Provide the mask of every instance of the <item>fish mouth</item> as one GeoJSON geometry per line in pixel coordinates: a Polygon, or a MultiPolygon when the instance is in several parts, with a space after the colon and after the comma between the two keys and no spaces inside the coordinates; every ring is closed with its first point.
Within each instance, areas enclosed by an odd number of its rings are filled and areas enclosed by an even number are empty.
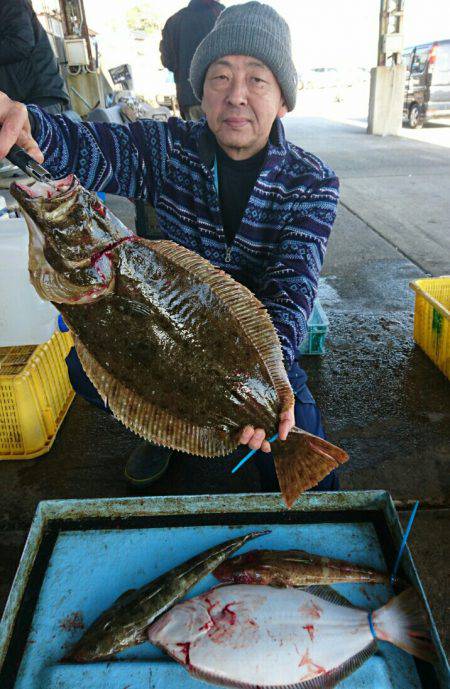
{"type": "Polygon", "coordinates": [[[37,182],[30,186],[21,183],[13,182],[10,187],[11,194],[20,202],[24,199],[31,201],[35,199],[44,199],[48,200],[56,198],[63,199],[71,194],[79,185],[77,178],[72,173],[63,178],[48,183],[44,182],[37,182]]]}

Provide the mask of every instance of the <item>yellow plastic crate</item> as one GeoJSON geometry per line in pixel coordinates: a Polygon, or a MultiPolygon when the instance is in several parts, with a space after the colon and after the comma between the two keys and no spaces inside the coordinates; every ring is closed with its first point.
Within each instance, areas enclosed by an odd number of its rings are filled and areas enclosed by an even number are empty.
{"type": "Polygon", "coordinates": [[[450,275],[436,278],[425,278],[414,281],[410,285],[416,293],[414,323],[414,339],[444,374],[450,380],[450,275]]]}
{"type": "Polygon", "coordinates": [[[0,347],[0,459],[31,459],[47,453],[51,447],[60,425],[74,397],[64,360],[73,344],[70,333],[55,332],[50,341],[38,346],[0,347]]]}

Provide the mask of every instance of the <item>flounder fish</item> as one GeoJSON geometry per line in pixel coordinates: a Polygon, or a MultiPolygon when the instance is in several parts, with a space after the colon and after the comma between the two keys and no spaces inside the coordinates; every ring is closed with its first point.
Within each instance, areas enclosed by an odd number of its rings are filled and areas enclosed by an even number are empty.
{"type": "Polygon", "coordinates": [[[434,651],[428,633],[428,622],[419,597],[413,589],[408,589],[368,616],[368,611],[354,607],[343,597],[327,587],[313,587],[309,590],[287,589],[250,585],[234,585],[219,587],[195,598],[178,604],[159,619],[148,630],[149,640],[179,662],[193,675],[217,685],[250,689],[274,688],[305,689],[329,689],[355,670],[377,650],[376,639],[387,641],[424,660],[434,661],[434,651]]]}
{"type": "MultiPolygon", "coordinates": [[[[237,448],[241,429],[248,424],[265,429],[268,438],[277,432],[280,413],[292,405],[294,397],[283,363],[282,350],[271,319],[261,302],[245,287],[190,250],[166,240],[150,241],[135,236],[71,175],[56,183],[56,187],[12,185],[10,190],[24,212],[30,234],[29,267],[31,281],[40,296],[55,303],[73,334],[77,352],[85,371],[117,419],[143,438],[167,447],[203,457],[225,456],[237,448]]],[[[271,444],[282,495],[289,508],[302,492],[312,487],[349,457],[343,450],[294,426],[286,440],[271,444]]]]}
{"type": "Polygon", "coordinates": [[[268,533],[266,530],[247,534],[219,544],[197,555],[138,589],[127,591],[118,598],[113,605],[99,616],[72,649],[64,661],[84,663],[108,659],[114,654],[127,648],[146,641],[146,630],[155,619],[183,597],[195,584],[208,574],[226,558],[234,553],[249,540],[268,533]]]}
{"type": "Polygon", "coordinates": [[[327,585],[333,583],[379,583],[388,584],[390,580],[387,573],[380,572],[372,568],[355,564],[341,560],[312,554],[302,550],[262,550],[253,550],[226,560],[214,572],[214,576],[220,581],[226,583],[269,585],[279,587],[299,587],[315,585],[327,585]]]}

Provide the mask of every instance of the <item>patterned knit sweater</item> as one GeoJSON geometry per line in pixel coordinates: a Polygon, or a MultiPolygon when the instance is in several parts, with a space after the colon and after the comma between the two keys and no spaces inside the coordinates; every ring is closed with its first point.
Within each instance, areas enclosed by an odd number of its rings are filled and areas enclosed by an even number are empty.
{"type": "Polygon", "coordinates": [[[205,120],[196,122],[170,118],[168,123],[151,120],[141,120],[129,125],[90,123],[74,123],[64,116],[51,117],[35,106],[29,106],[33,134],[45,157],[45,166],[57,179],[73,171],[86,188],[151,201],[155,208],[160,228],[164,236],[196,252],[249,288],[268,309],[282,345],[286,369],[290,369],[299,347],[307,332],[307,321],[312,309],[328,239],[336,214],[339,184],[335,174],[315,156],[286,141],[282,122],[277,118],[272,129],[267,156],[248,203],[238,232],[231,247],[227,247],[213,174],[214,140],[205,120]]]}

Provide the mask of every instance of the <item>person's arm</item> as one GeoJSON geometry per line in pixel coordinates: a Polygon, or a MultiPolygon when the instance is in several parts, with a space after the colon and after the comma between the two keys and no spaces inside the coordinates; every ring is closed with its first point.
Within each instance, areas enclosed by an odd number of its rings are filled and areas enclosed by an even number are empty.
{"type": "Polygon", "coordinates": [[[317,291],[319,277],[329,236],[336,216],[339,193],[339,181],[328,169],[330,174],[312,185],[305,196],[296,203],[288,223],[282,231],[277,251],[272,257],[266,271],[264,283],[257,296],[267,308],[281,343],[286,371],[290,370],[299,348],[307,333],[307,322],[312,310],[317,291]]]}
{"type": "Polygon", "coordinates": [[[0,30],[0,65],[4,65],[9,64],[30,58],[35,45],[35,38],[31,18],[31,14],[25,6],[23,0],[11,0],[13,1],[3,3],[1,8],[2,24],[0,30]]]}
{"type": "Polygon", "coordinates": [[[178,62],[175,36],[176,30],[175,17],[170,17],[167,21],[162,31],[162,39],[160,43],[160,52],[161,62],[165,68],[169,69],[171,72],[175,73],[178,69],[178,62]]]}
{"type": "Polygon", "coordinates": [[[165,176],[165,170],[169,153],[170,140],[167,123],[151,120],[139,120],[129,125],[124,125],[109,123],[84,123],[74,122],[65,116],[51,116],[36,106],[27,106],[32,119],[32,134],[44,156],[44,165],[55,178],[61,178],[73,172],[85,188],[96,191],[102,191],[131,198],[156,201],[165,176]]]}
{"type": "MultiPolygon", "coordinates": [[[[339,194],[339,183],[337,178],[327,169],[330,174],[312,185],[307,192],[294,206],[288,223],[283,228],[277,250],[273,255],[267,268],[263,285],[256,295],[265,306],[268,311],[281,343],[286,371],[290,370],[300,345],[307,333],[307,322],[312,309],[317,290],[319,277],[330,232],[335,219],[339,194]]],[[[270,448],[264,429],[257,429],[247,425],[242,431],[239,440],[240,444],[248,444],[251,449],[260,449],[265,452],[269,452],[270,448]]],[[[281,440],[285,439],[295,423],[294,405],[286,405],[281,408],[278,433],[281,440]]]]}
{"type": "Polygon", "coordinates": [[[14,144],[18,145],[28,152],[37,162],[42,163],[44,159],[42,152],[31,133],[31,125],[28,112],[26,106],[21,103],[12,100],[4,93],[0,91],[0,160],[6,156],[14,144]]]}
{"type": "Polygon", "coordinates": [[[171,145],[169,124],[152,120],[140,120],[129,125],[94,123],[76,123],[63,116],[51,116],[36,106],[27,106],[13,101],[0,91],[0,159],[6,156],[14,143],[26,149],[38,162],[42,162],[56,180],[71,173],[76,174],[83,186],[90,190],[107,192],[133,198],[148,199],[155,203],[164,181],[171,145]]]}

